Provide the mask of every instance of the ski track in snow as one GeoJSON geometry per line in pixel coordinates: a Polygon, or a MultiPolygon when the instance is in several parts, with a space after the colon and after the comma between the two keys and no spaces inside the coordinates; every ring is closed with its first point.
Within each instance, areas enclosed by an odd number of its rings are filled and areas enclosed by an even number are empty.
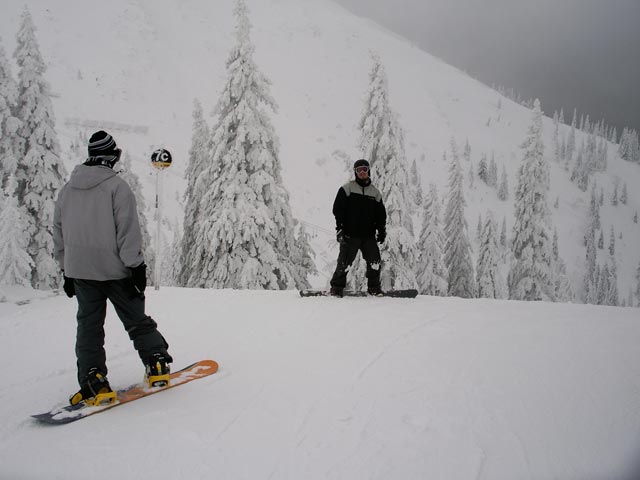
{"type": "Polygon", "coordinates": [[[225,424],[215,437],[212,443],[214,445],[219,442],[230,429],[238,422],[241,417],[253,407],[254,407],[261,396],[267,387],[264,383],[259,389],[240,410],[235,413],[231,420],[225,424]]]}
{"type": "Polygon", "coordinates": [[[390,349],[404,340],[413,334],[431,325],[436,322],[445,318],[445,314],[428,321],[423,321],[419,324],[409,329],[396,337],[379,351],[377,355],[368,362],[357,375],[357,380],[360,381],[367,373],[384,355],[388,353],[390,349]]]}

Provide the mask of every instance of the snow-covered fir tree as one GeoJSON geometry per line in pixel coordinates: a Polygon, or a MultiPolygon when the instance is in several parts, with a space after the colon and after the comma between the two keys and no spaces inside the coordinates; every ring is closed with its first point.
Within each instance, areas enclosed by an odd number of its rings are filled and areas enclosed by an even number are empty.
{"type": "Polygon", "coordinates": [[[172,220],[162,215],[161,220],[160,234],[157,247],[154,241],[154,256],[159,254],[158,265],[158,285],[172,286],[176,285],[174,272],[175,264],[175,259],[173,258],[174,250],[174,246],[173,239],[178,235],[176,232],[176,223],[175,219],[172,220]]]}
{"type": "Polygon", "coordinates": [[[314,275],[318,273],[315,263],[315,255],[310,245],[310,236],[307,232],[304,223],[298,221],[297,233],[295,236],[295,248],[293,254],[292,261],[295,268],[295,272],[298,288],[310,288],[311,286],[308,280],[309,275],[314,275]]]}
{"type": "Polygon", "coordinates": [[[597,139],[595,134],[589,134],[586,139],[583,148],[585,159],[583,167],[584,169],[584,175],[586,179],[587,184],[594,173],[602,170],[598,156],[598,152],[597,139]]]}
{"type": "Polygon", "coordinates": [[[619,305],[618,280],[617,277],[617,266],[614,257],[609,257],[604,263],[603,265],[596,270],[597,274],[597,293],[595,302],[590,302],[600,305],[616,306],[619,305]]]}
{"type": "Polygon", "coordinates": [[[179,259],[176,266],[176,278],[179,285],[189,285],[189,278],[193,273],[194,259],[190,257],[195,253],[196,249],[194,231],[197,225],[198,213],[200,202],[205,192],[210,186],[204,183],[206,179],[202,174],[207,164],[207,160],[212,154],[208,148],[210,140],[210,130],[203,116],[202,106],[198,100],[194,98],[192,135],[191,146],[189,150],[189,157],[185,174],[187,184],[184,196],[184,213],[183,228],[181,236],[181,245],[179,259]]]}
{"type": "Polygon", "coordinates": [[[413,189],[414,199],[414,204],[418,207],[422,206],[423,200],[423,191],[417,166],[416,160],[414,159],[411,166],[410,175],[410,181],[413,189]]]}
{"type": "Polygon", "coordinates": [[[455,142],[452,138],[451,147],[452,151],[449,172],[448,192],[444,218],[444,235],[445,239],[444,254],[444,260],[448,275],[448,295],[466,298],[473,298],[476,294],[476,288],[473,263],[471,257],[471,248],[468,235],[468,229],[464,211],[466,204],[463,188],[463,177],[455,142]]]}
{"type": "Polygon", "coordinates": [[[607,287],[605,294],[605,299],[603,303],[605,305],[614,306],[618,306],[620,302],[619,301],[618,278],[617,271],[617,266],[615,258],[611,256],[607,261],[608,267],[607,287]]]}
{"type": "Polygon", "coordinates": [[[66,171],[61,161],[49,86],[44,77],[46,66],[41,56],[35,34],[35,28],[29,11],[25,8],[17,36],[17,44],[15,56],[19,69],[18,82],[18,94],[16,114],[21,123],[18,130],[19,144],[16,178],[18,183],[17,192],[19,204],[25,207],[28,213],[30,241],[28,250],[33,262],[31,286],[41,289],[57,288],[60,278],[58,267],[53,257],[53,221],[54,201],[66,175],[66,171]]]}
{"type": "Polygon", "coordinates": [[[598,141],[597,162],[597,166],[599,171],[606,171],[608,164],[608,151],[609,145],[605,139],[601,139],[598,141]]]}
{"type": "Polygon", "coordinates": [[[574,109],[570,130],[566,144],[566,154],[565,158],[567,163],[571,163],[575,152],[576,146],[575,141],[576,143],[576,129],[577,115],[577,111],[578,110],[574,109]]]}
{"type": "Polygon", "coordinates": [[[591,191],[590,201],[589,214],[587,218],[587,230],[590,229],[597,230],[601,229],[600,210],[600,204],[597,197],[596,190],[596,185],[594,184],[591,191]]]}
{"type": "Polygon", "coordinates": [[[628,200],[628,195],[627,184],[628,183],[624,182],[622,188],[622,190],[620,196],[620,203],[623,203],[621,204],[626,205],[628,200]]]}
{"type": "Polygon", "coordinates": [[[481,237],[483,229],[482,215],[480,213],[478,216],[478,220],[476,228],[476,241],[479,243],[481,241],[481,237]]]}
{"type": "Polygon", "coordinates": [[[618,146],[618,154],[622,159],[627,161],[631,161],[630,157],[629,144],[627,139],[629,132],[628,128],[625,127],[622,132],[618,146]]]}
{"type": "Polygon", "coordinates": [[[573,293],[568,278],[566,270],[566,265],[560,256],[559,251],[557,229],[554,229],[552,248],[552,268],[554,283],[555,300],[558,302],[569,302],[573,300],[573,293]]]}
{"type": "Polygon", "coordinates": [[[506,168],[503,163],[501,175],[501,181],[500,181],[497,193],[498,198],[502,201],[506,201],[509,196],[508,178],[506,168]]]}
{"type": "Polygon", "coordinates": [[[506,249],[508,245],[507,232],[506,217],[503,217],[502,225],[501,226],[500,241],[500,245],[502,249],[506,249]]]}
{"type": "Polygon", "coordinates": [[[620,139],[618,151],[621,158],[629,162],[640,163],[640,134],[636,131],[628,128],[624,128],[620,139]]]}
{"type": "Polygon", "coordinates": [[[598,249],[602,250],[603,248],[604,250],[604,239],[603,232],[601,229],[600,231],[597,243],[598,249]]]}
{"type": "Polygon", "coordinates": [[[586,239],[586,246],[585,265],[582,292],[582,299],[584,303],[591,304],[597,304],[597,283],[598,279],[597,268],[597,254],[596,247],[595,230],[591,229],[587,234],[586,239]]]}
{"type": "Polygon", "coordinates": [[[431,183],[428,196],[424,199],[422,226],[418,241],[419,251],[419,259],[416,277],[420,293],[426,295],[445,296],[447,292],[447,273],[443,258],[443,249],[444,241],[442,229],[440,222],[440,206],[436,184],[431,183]]]}
{"type": "MultiPolygon", "coordinates": [[[[469,162],[468,179],[469,177],[469,188],[470,190],[474,190],[475,186],[475,167],[474,163],[471,159],[469,162]]],[[[446,156],[444,159],[445,163],[446,161],[446,156]]]]}
{"type": "Polygon", "coordinates": [[[560,153],[561,157],[563,160],[563,167],[565,171],[569,171],[569,167],[570,163],[568,159],[567,161],[566,154],[566,148],[567,140],[565,136],[562,137],[562,142],[560,148],[560,153]]]}
{"type": "MultiPolygon", "coordinates": [[[[18,92],[16,83],[12,75],[10,67],[2,44],[0,42],[0,194],[6,190],[8,179],[16,173],[18,144],[17,139],[17,131],[20,126],[19,120],[14,116],[13,112],[17,103],[18,92]]],[[[9,194],[14,195],[14,190],[9,194]]]]}
{"type": "Polygon", "coordinates": [[[599,305],[607,305],[610,286],[609,282],[610,278],[609,265],[606,261],[602,266],[598,265],[596,272],[596,294],[595,301],[592,303],[599,305]]]}
{"type": "MultiPolygon", "coordinates": [[[[6,195],[0,195],[0,236],[1,240],[0,245],[0,285],[10,285],[29,286],[33,262],[27,251],[30,240],[28,233],[28,222],[24,208],[20,207],[16,197],[10,193],[6,195]]],[[[7,191],[15,191],[15,176],[10,176],[7,180],[7,191]]]]}
{"type": "Polygon", "coordinates": [[[172,226],[173,236],[169,249],[168,259],[166,259],[166,275],[165,277],[167,286],[180,286],[179,277],[181,266],[182,236],[182,230],[180,227],[180,223],[178,219],[174,217],[172,226]]]}
{"type": "Polygon", "coordinates": [[[556,163],[559,163],[561,159],[561,150],[559,130],[559,116],[557,111],[554,111],[553,120],[553,136],[552,140],[553,154],[553,158],[556,163]]]}
{"type": "Polygon", "coordinates": [[[387,213],[387,235],[385,243],[380,247],[383,267],[381,275],[382,289],[416,288],[415,271],[417,252],[413,228],[412,215],[416,208],[410,185],[404,145],[404,134],[390,105],[386,72],[379,56],[374,54],[372,58],[373,65],[369,75],[369,83],[362,115],[359,123],[360,137],[359,146],[364,158],[368,160],[371,166],[373,182],[381,192],[387,213]]]}
{"type": "Polygon", "coordinates": [[[496,154],[492,153],[488,168],[487,184],[495,189],[498,185],[498,181],[497,164],[495,160],[495,155],[496,154]]]}
{"type": "Polygon", "coordinates": [[[619,184],[619,180],[616,178],[614,181],[613,191],[611,197],[611,205],[616,206],[618,205],[619,199],[618,192],[619,184]]]}
{"type": "Polygon", "coordinates": [[[588,165],[587,161],[585,157],[584,148],[580,147],[577,153],[575,161],[574,167],[571,174],[571,179],[577,186],[580,190],[584,192],[587,190],[589,183],[589,172],[588,165]]]}
{"type": "Polygon", "coordinates": [[[493,216],[490,211],[486,213],[484,225],[482,230],[476,271],[477,285],[477,296],[480,298],[499,298],[500,294],[500,284],[498,263],[500,258],[498,245],[497,228],[493,216]]]}
{"type": "Polygon", "coordinates": [[[294,225],[289,203],[289,195],[282,182],[278,139],[265,108],[277,111],[277,105],[269,92],[270,82],[258,68],[253,59],[254,47],[250,39],[251,26],[245,0],[236,0],[234,11],[236,22],[235,35],[236,43],[227,60],[228,77],[216,108],[217,120],[211,132],[211,153],[199,177],[207,189],[203,192],[194,222],[192,251],[185,256],[190,262],[184,267],[188,270],[186,285],[192,287],[254,289],[286,289],[296,287],[296,269],[291,260],[295,250],[294,225]]]}
{"type": "MultiPolygon", "coordinates": [[[[193,120],[191,145],[189,151],[189,157],[185,175],[188,182],[188,190],[193,190],[196,186],[197,180],[205,167],[209,153],[210,130],[204,117],[202,105],[198,99],[194,99],[192,116],[193,120]]],[[[188,199],[191,192],[186,192],[188,199]]]]}
{"type": "Polygon", "coordinates": [[[488,177],[489,173],[488,170],[488,166],[486,154],[482,154],[478,165],[478,177],[486,184],[488,184],[488,177]]]}
{"type": "Polygon", "coordinates": [[[513,259],[508,276],[509,298],[521,300],[554,300],[554,285],[551,266],[551,241],[549,211],[547,203],[547,196],[550,182],[549,175],[549,167],[544,156],[544,147],[542,139],[542,113],[539,100],[535,99],[532,121],[523,145],[524,154],[518,175],[518,183],[515,193],[515,219],[512,238],[512,249],[513,259]]]}
{"type": "Polygon", "coordinates": [[[463,151],[463,158],[466,162],[470,162],[471,160],[471,147],[468,138],[465,141],[465,143],[463,151]]]}
{"type": "Polygon", "coordinates": [[[87,144],[90,137],[90,133],[85,130],[77,129],[74,137],[71,142],[70,147],[67,153],[68,154],[68,158],[72,164],[76,164],[83,163],[87,158],[87,144]]]}
{"type": "Polygon", "coordinates": [[[611,256],[615,256],[615,242],[616,242],[615,238],[615,234],[613,225],[612,224],[610,231],[609,245],[608,249],[609,253],[611,256]]]}
{"type": "Polygon", "coordinates": [[[152,285],[155,278],[155,252],[153,248],[149,226],[146,213],[146,204],[140,180],[138,176],[132,169],[132,163],[128,155],[123,152],[121,162],[122,169],[119,172],[120,177],[128,184],[134,194],[136,201],[137,211],[142,237],[142,244],[144,257],[147,268],[146,272],[148,280],[152,285]]]}

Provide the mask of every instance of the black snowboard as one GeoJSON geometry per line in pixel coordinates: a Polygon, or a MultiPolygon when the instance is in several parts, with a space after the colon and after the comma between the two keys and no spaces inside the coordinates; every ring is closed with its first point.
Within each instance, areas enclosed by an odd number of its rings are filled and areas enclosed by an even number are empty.
{"type": "MultiPolygon", "coordinates": [[[[418,291],[414,289],[407,289],[405,290],[389,290],[382,293],[381,297],[408,298],[414,298],[418,295],[418,291]]],[[[301,297],[331,296],[328,290],[307,290],[309,289],[299,291],[301,297]]],[[[365,291],[348,291],[343,291],[343,296],[348,297],[365,297],[370,295],[365,291]]]]}

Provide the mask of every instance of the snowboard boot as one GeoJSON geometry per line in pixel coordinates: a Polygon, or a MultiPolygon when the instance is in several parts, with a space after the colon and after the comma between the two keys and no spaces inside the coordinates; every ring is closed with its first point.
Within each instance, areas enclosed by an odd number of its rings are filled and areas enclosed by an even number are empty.
{"type": "Polygon", "coordinates": [[[377,286],[373,287],[368,287],[368,294],[372,296],[378,296],[380,297],[384,295],[382,290],[381,290],[380,286],[377,286]]]}
{"type": "Polygon", "coordinates": [[[117,398],[117,394],[112,390],[106,377],[97,368],[93,367],[88,372],[85,378],[81,384],[81,389],[76,393],[70,397],[69,401],[72,406],[77,405],[82,402],[86,405],[91,406],[105,405],[115,402],[117,398]]]}
{"type": "Polygon", "coordinates": [[[335,287],[331,287],[330,290],[330,295],[336,297],[343,297],[343,289],[341,288],[335,287]]]}
{"type": "Polygon", "coordinates": [[[170,370],[169,363],[172,361],[170,357],[161,353],[155,353],[150,356],[146,365],[145,372],[145,379],[149,387],[164,387],[169,386],[170,380],[170,370]]]}

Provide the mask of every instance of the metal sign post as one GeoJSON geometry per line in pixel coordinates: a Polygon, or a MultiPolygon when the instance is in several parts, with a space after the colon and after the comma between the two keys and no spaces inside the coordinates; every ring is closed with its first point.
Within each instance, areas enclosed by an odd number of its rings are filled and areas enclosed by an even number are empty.
{"type": "Polygon", "coordinates": [[[156,251],[154,266],[154,289],[159,291],[161,261],[160,260],[161,255],[160,240],[161,218],[161,204],[163,181],[162,172],[172,164],[172,158],[170,152],[165,149],[157,149],[151,156],[152,165],[156,170],[156,193],[155,197],[156,229],[155,247],[156,251]]]}

